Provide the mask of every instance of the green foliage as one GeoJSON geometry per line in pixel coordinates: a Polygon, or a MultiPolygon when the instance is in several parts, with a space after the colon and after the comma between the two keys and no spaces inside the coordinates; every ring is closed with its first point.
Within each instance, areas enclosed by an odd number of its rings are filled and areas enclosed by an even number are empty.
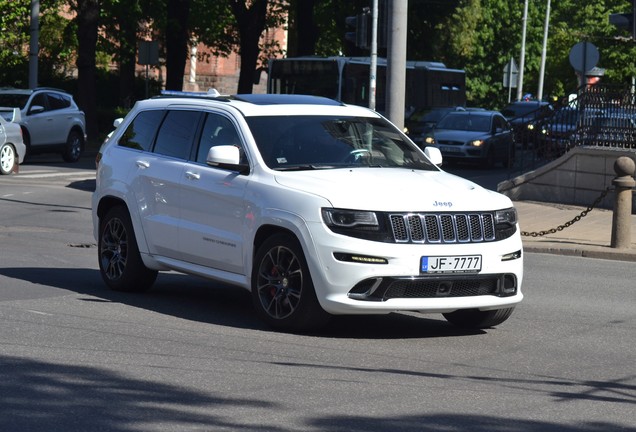
{"type": "MultiPolygon", "coordinates": [[[[461,0],[457,8],[436,27],[434,54],[436,60],[444,61],[448,66],[466,69],[469,105],[500,108],[507,102],[508,91],[503,87],[503,69],[512,56],[519,65],[524,1],[494,0],[461,0]]],[[[576,75],[569,61],[569,50],[577,43],[584,40],[592,43],[599,49],[600,55],[599,67],[606,69],[604,82],[627,83],[636,72],[633,60],[636,54],[636,49],[632,41],[615,39],[621,32],[610,24],[608,18],[611,13],[631,11],[630,2],[623,0],[552,0],[551,5],[543,93],[544,97],[555,96],[560,98],[576,91],[578,83],[576,75]]],[[[531,1],[528,10],[523,93],[537,94],[540,69],[547,1],[531,1]]],[[[513,97],[517,95],[514,87],[513,97]]]]}

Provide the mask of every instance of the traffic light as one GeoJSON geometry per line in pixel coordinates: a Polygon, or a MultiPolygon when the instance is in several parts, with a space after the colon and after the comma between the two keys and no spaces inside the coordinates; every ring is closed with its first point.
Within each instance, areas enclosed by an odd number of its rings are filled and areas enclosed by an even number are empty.
{"type": "Polygon", "coordinates": [[[365,12],[354,16],[350,16],[345,18],[346,25],[351,31],[347,31],[345,34],[345,39],[353,43],[357,47],[365,49],[370,48],[371,42],[371,13],[365,12]]]}
{"type": "Polygon", "coordinates": [[[610,14],[609,19],[609,23],[617,27],[617,28],[627,30],[631,35],[634,40],[636,40],[636,0],[632,0],[632,13],[618,13],[610,14]]]}

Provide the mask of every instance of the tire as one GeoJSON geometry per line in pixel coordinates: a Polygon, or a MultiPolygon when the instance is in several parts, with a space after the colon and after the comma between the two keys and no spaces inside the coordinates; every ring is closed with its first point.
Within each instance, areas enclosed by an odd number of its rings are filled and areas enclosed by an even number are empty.
{"type": "Polygon", "coordinates": [[[443,314],[446,320],[452,324],[462,328],[477,329],[482,329],[496,326],[507,320],[511,315],[515,307],[502,309],[485,311],[481,311],[477,309],[458,310],[450,313],[443,314]]]}
{"type": "Polygon", "coordinates": [[[14,170],[18,162],[16,152],[12,144],[6,143],[0,147],[0,175],[6,175],[11,174],[14,170]]]}
{"type": "Polygon", "coordinates": [[[127,210],[121,206],[111,208],[100,221],[98,241],[99,267],[102,278],[108,287],[115,291],[134,292],[140,292],[148,290],[153,284],[157,276],[157,271],[151,270],[144,265],[140,255],[130,217],[127,210]]]}
{"type": "Polygon", "coordinates": [[[326,325],[329,320],[330,315],[322,309],[318,301],[313,284],[301,246],[292,235],[284,233],[278,233],[267,239],[259,248],[255,256],[251,279],[253,303],[258,314],[267,324],[276,329],[295,331],[305,331],[318,329],[326,325]]]}
{"type": "Polygon", "coordinates": [[[496,160],[495,155],[493,148],[494,147],[490,147],[487,153],[485,158],[484,163],[485,168],[493,168],[495,165],[496,160]]]}
{"type": "Polygon", "coordinates": [[[73,163],[78,161],[80,159],[82,152],[84,143],[83,142],[83,137],[76,131],[74,130],[69,133],[64,150],[62,156],[65,162],[73,163]]]}
{"type": "Polygon", "coordinates": [[[509,169],[514,167],[515,159],[515,152],[514,143],[509,146],[507,153],[507,157],[505,161],[504,162],[504,168],[508,168],[509,169]]]}

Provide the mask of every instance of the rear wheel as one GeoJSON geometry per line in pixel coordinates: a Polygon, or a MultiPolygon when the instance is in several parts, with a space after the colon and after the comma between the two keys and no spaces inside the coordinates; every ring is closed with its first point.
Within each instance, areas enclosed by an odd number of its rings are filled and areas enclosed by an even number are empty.
{"type": "Polygon", "coordinates": [[[328,322],[330,315],[322,309],[318,301],[306,261],[300,245],[294,237],[285,233],[279,233],[270,237],[261,245],[256,253],[252,273],[252,290],[253,302],[259,316],[272,327],[279,329],[298,331],[305,331],[320,328],[328,322]]]}
{"type": "Polygon", "coordinates": [[[100,221],[100,226],[98,240],[99,266],[101,275],[105,283],[112,289],[117,291],[136,292],[145,291],[151,287],[157,276],[157,271],[146,268],[141,258],[133,229],[131,220],[127,210],[122,205],[110,209],[100,221]]]}
{"type": "Polygon", "coordinates": [[[83,142],[83,138],[79,132],[73,130],[69,134],[64,150],[62,154],[64,161],[72,163],[73,162],[77,162],[80,158],[82,152],[83,142]]]}
{"type": "Polygon", "coordinates": [[[5,175],[11,174],[14,170],[16,166],[17,162],[17,156],[14,147],[8,143],[4,143],[0,148],[0,174],[5,175]]]}
{"type": "Polygon", "coordinates": [[[458,310],[450,313],[443,314],[446,320],[455,325],[462,328],[481,329],[496,326],[507,320],[511,315],[515,307],[502,309],[485,311],[481,311],[477,309],[458,310]]]}

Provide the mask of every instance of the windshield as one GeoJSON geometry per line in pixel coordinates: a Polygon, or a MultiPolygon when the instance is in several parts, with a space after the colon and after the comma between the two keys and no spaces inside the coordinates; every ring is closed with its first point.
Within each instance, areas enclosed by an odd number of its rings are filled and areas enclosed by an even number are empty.
{"type": "Polygon", "coordinates": [[[403,137],[397,129],[384,119],[372,118],[328,116],[266,116],[246,118],[262,157],[270,168],[280,170],[338,168],[347,167],[403,167],[415,169],[438,170],[428,160],[419,149],[403,137]]]}
{"type": "Polygon", "coordinates": [[[436,129],[445,129],[467,131],[486,132],[490,132],[490,117],[486,116],[454,113],[450,113],[437,123],[436,129]]]}
{"type": "Polygon", "coordinates": [[[0,107],[17,107],[23,110],[30,96],[26,94],[4,93],[0,95],[0,107]]]}

